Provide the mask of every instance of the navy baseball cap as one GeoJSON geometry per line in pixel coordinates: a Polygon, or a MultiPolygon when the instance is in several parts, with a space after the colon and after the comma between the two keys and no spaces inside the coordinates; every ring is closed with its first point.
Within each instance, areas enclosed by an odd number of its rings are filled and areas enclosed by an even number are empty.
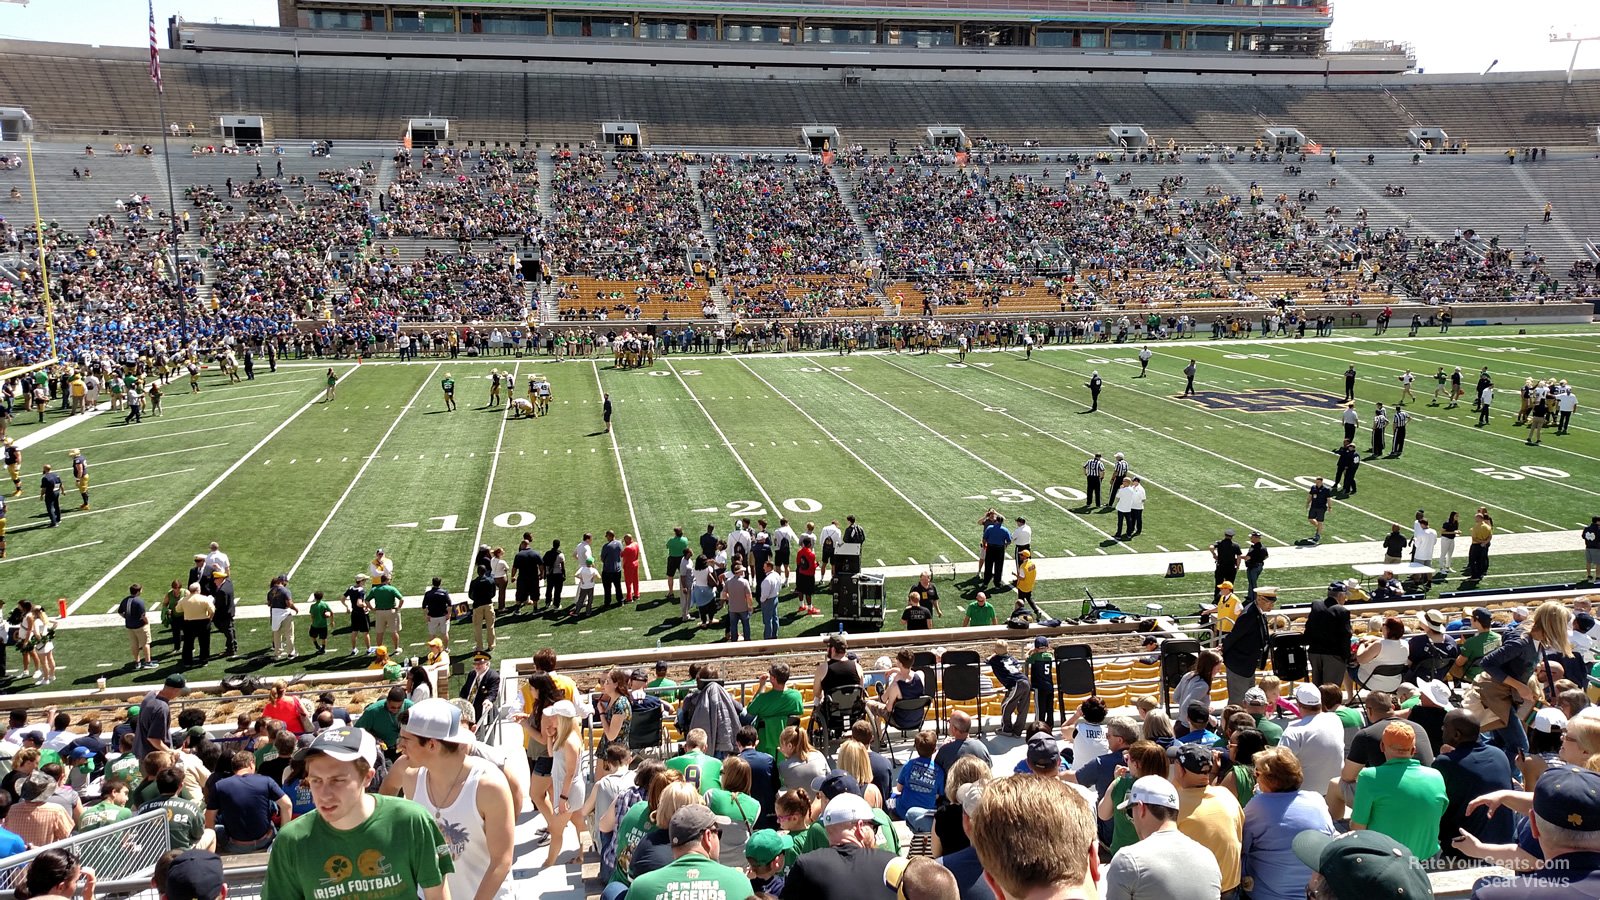
{"type": "Polygon", "coordinates": [[[864,791],[858,780],[842,769],[835,769],[813,781],[812,788],[818,791],[824,796],[830,799],[846,793],[863,796],[864,791]]]}
{"type": "Polygon", "coordinates": [[[1212,750],[1195,743],[1180,743],[1169,747],[1167,757],[1189,772],[1196,774],[1203,774],[1211,771],[1214,764],[1214,755],[1212,750]]]}
{"type": "Polygon", "coordinates": [[[1533,809],[1535,816],[1556,826],[1573,831],[1592,832],[1600,831],[1600,774],[1583,768],[1556,765],[1539,778],[1534,794],[1533,809]]]}
{"type": "Polygon", "coordinates": [[[162,893],[166,900],[217,900],[221,895],[225,881],[222,860],[216,853],[191,848],[174,858],[167,869],[165,888],[162,893]]]}

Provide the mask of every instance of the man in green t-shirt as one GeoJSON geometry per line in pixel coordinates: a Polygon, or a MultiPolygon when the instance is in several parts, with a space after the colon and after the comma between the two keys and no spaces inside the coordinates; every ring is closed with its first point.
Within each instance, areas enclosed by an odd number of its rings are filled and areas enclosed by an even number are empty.
{"type": "Polygon", "coordinates": [[[691,689],[687,687],[676,691],[658,690],[656,689],[676,687],[679,683],[668,677],[669,665],[664,661],[658,661],[654,667],[655,678],[649,682],[647,686],[651,694],[664,702],[673,703],[679,702],[691,689]]]}
{"type": "Polygon", "coordinates": [[[369,606],[374,612],[373,618],[376,628],[378,644],[390,647],[398,655],[402,645],[400,641],[401,622],[400,609],[403,605],[403,595],[391,583],[391,575],[385,571],[379,577],[379,583],[369,589],[366,599],[369,606]]]}
{"type": "Polygon", "coordinates": [[[304,767],[316,809],[282,827],[273,843],[262,895],[277,900],[335,900],[346,897],[374,900],[442,900],[446,895],[445,876],[453,871],[453,860],[439,827],[425,809],[413,801],[366,792],[379,751],[372,735],[360,728],[340,726],[321,733],[312,744],[296,753],[295,761],[304,767]]]}
{"type": "Polygon", "coordinates": [[[1439,824],[1446,810],[1448,799],[1442,773],[1414,758],[1417,747],[1416,731],[1408,724],[1396,721],[1384,728],[1381,745],[1386,761],[1380,766],[1363,769],[1358,777],[1350,818],[1352,831],[1370,829],[1387,835],[1405,846],[1419,859],[1428,859],[1440,853],[1439,824]]]}
{"type": "Polygon", "coordinates": [[[720,777],[723,763],[715,757],[704,752],[708,742],[708,735],[704,729],[695,728],[690,730],[686,736],[682,754],[666,761],[667,767],[681,773],[685,781],[695,786],[698,793],[702,793],[713,788],[720,787],[720,777]]]}
{"type": "Polygon", "coordinates": [[[760,677],[756,686],[758,692],[748,705],[746,711],[755,718],[760,738],[757,746],[760,751],[778,758],[778,742],[783,729],[788,726],[792,717],[802,716],[805,710],[803,697],[800,692],[786,687],[791,671],[788,664],[779,662],[770,666],[768,672],[760,677]]]}
{"type": "MultiPolygon", "coordinates": [[[[668,584],[671,585],[671,576],[677,574],[682,558],[688,554],[689,543],[684,534],[682,527],[674,527],[672,536],[666,543],[666,547],[668,556],[667,567],[664,571],[668,574],[668,584]]],[[[669,592],[667,599],[673,599],[676,595],[669,592]]]]}
{"type": "Polygon", "coordinates": [[[1471,615],[1471,621],[1477,632],[1460,643],[1460,654],[1456,662],[1456,667],[1460,669],[1462,678],[1470,681],[1483,671],[1480,662],[1485,655],[1499,647],[1502,641],[1500,634],[1493,629],[1492,613],[1486,608],[1476,608],[1471,615]]]}
{"type": "Polygon", "coordinates": [[[154,779],[158,794],[156,799],[142,805],[138,811],[142,813],[158,810],[166,812],[171,848],[177,850],[198,849],[215,850],[215,833],[206,829],[204,823],[204,807],[200,802],[182,797],[179,792],[183,788],[185,776],[182,769],[171,766],[160,771],[154,779]]]}
{"type": "Polygon", "coordinates": [[[316,655],[326,654],[326,643],[329,631],[331,615],[331,606],[326,600],[323,590],[314,591],[312,603],[309,610],[311,619],[310,636],[316,649],[316,655]]]}
{"type": "Polygon", "coordinates": [[[997,615],[995,607],[988,603],[988,599],[985,593],[979,592],[972,603],[967,606],[966,613],[961,627],[978,627],[991,626],[995,623],[997,615]]]}
{"type": "Polygon", "coordinates": [[[728,822],[727,818],[714,815],[709,808],[702,805],[691,805],[680,808],[673,816],[667,830],[674,858],[671,864],[640,876],[631,884],[625,900],[656,900],[660,898],[693,897],[709,900],[746,900],[754,895],[748,876],[717,861],[721,851],[720,825],[728,822]]]}
{"type": "Polygon", "coordinates": [[[399,715],[411,707],[413,701],[409,697],[404,687],[398,685],[390,688],[385,697],[368,705],[353,725],[369,732],[388,753],[396,750],[400,732],[399,715]]]}
{"type": "Polygon", "coordinates": [[[132,810],[128,808],[129,787],[126,781],[112,777],[105,780],[102,786],[102,802],[85,809],[82,814],[77,831],[81,833],[125,820],[133,815],[132,810]]]}
{"type": "Polygon", "coordinates": [[[1268,701],[1265,691],[1258,687],[1252,687],[1245,693],[1246,710],[1255,721],[1257,730],[1261,732],[1269,747],[1277,747],[1281,740],[1284,728],[1266,717],[1268,710],[1268,701]]]}

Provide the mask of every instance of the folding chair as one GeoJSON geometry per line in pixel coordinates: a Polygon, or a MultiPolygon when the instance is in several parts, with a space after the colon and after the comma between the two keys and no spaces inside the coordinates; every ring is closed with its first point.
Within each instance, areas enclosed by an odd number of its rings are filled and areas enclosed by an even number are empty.
{"type": "Polygon", "coordinates": [[[978,733],[982,734],[982,685],[983,681],[980,665],[981,658],[978,652],[969,650],[946,651],[943,657],[943,695],[947,702],[956,704],[975,702],[978,733]]]}

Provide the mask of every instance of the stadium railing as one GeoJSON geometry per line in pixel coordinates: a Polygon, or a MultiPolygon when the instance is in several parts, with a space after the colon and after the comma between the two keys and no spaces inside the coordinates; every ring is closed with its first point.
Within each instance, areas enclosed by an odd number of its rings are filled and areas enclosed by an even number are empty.
{"type": "MultiPolygon", "coordinates": [[[[138,815],[121,822],[80,834],[0,860],[0,886],[10,889],[19,883],[28,865],[43,852],[56,849],[70,850],[87,866],[96,872],[97,880],[116,881],[143,879],[146,886],[157,861],[171,849],[168,821],[165,811],[153,811],[138,815]]],[[[8,894],[0,894],[0,900],[11,900],[8,894]]]]}

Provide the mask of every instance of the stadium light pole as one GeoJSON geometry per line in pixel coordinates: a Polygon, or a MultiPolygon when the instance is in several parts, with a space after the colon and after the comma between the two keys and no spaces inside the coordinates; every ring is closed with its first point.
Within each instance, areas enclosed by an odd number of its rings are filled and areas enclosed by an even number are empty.
{"type": "Polygon", "coordinates": [[[36,246],[42,299],[44,304],[47,332],[50,348],[50,357],[52,361],[57,359],[57,341],[54,323],[53,305],[49,289],[49,281],[46,244],[43,231],[33,154],[33,136],[25,131],[22,136],[25,144],[34,217],[36,246]]]}
{"type": "Polygon", "coordinates": [[[1566,83],[1570,86],[1577,57],[1582,45],[1586,41],[1593,41],[1600,40],[1600,35],[1593,35],[1585,37],[1574,37],[1571,32],[1562,35],[1552,32],[1549,36],[1549,43],[1574,43],[1574,48],[1566,73],[1566,83]]]}

